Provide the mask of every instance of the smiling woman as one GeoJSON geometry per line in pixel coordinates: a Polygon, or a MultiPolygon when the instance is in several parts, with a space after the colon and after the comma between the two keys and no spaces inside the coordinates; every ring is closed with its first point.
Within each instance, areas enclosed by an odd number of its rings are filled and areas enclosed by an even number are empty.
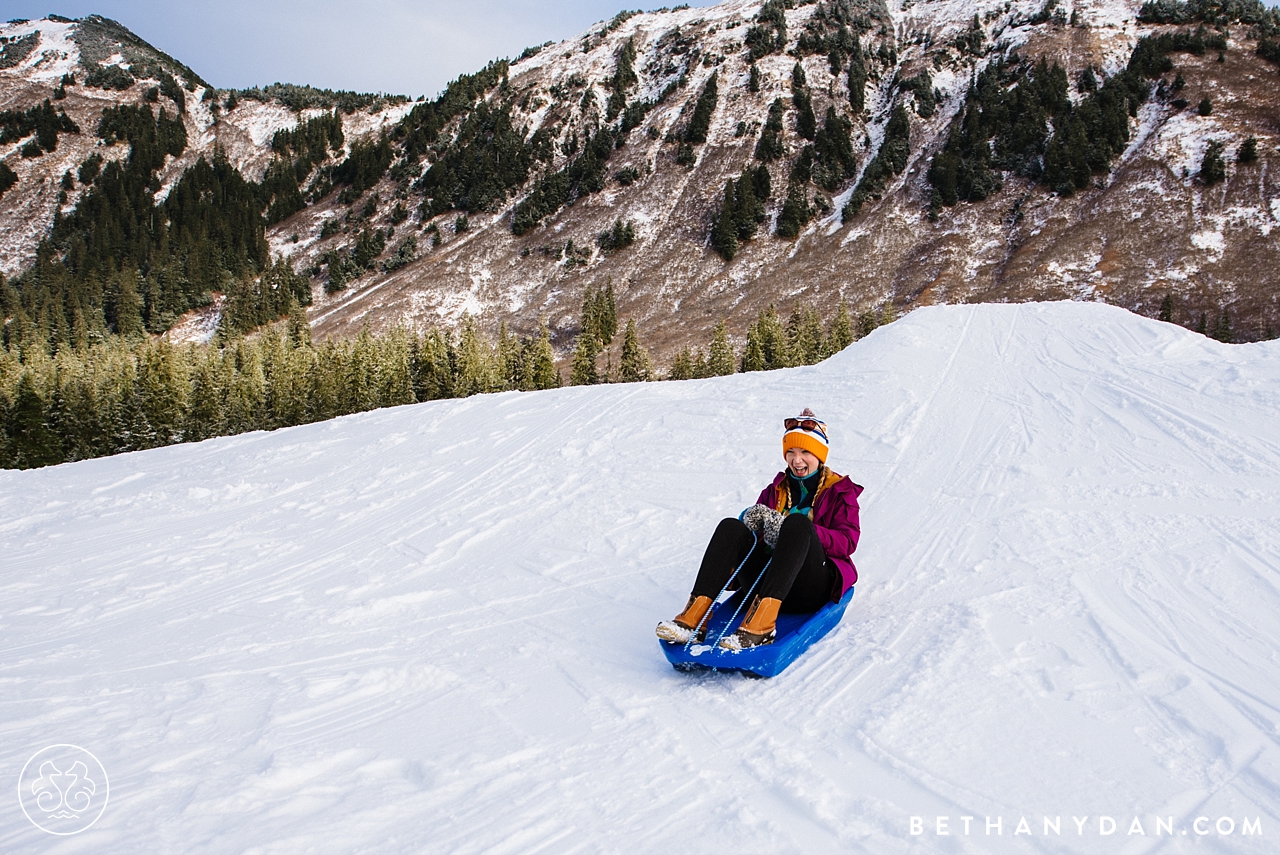
{"type": "Polygon", "coordinates": [[[780,612],[810,614],[827,604],[840,602],[858,577],[851,558],[860,537],[858,497],[864,488],[825,466],[829,449],[827,425],[806,407],[799,416],[785,419],[782,446],[786,466],[760,494],[758,501],[735,518],[722,519],[707,547],[686,607],[673,620],[659,622],[656,633],[661,640],[682,645],[706,639],[713,609],[727,591],[746,591],[739,603],[751,603],[741,623],[730,635],[727,624],[716,641],[720,647],[734,652],[775,643],[780,612]]]}
{"type": "MultiPolygon", "coordinates": [[[[408,3],[380,0],[357,4],[325,0],[306,4],[281,0],[228,0],[216,3],[205,0],[176,4],[158,0],[73,0],[59,4],[59,13],[73,17],[98,14],[115,19],[151,43],[188,64],[218,88],[245,88],[277,81],[304,83],[323,88],[432,96],[459,74],[476,71],[493,58],[519,56],[525,47],[569,38],[601,21],[607,21],[621,10],[620,0],[566,0],[552,4],[520,0],[478,0],[468,3],[424,0],[408,3]]],[[[6,4],[7,17],[39,18],[48,12],[44,0],[13,0],[6,4]]]]}

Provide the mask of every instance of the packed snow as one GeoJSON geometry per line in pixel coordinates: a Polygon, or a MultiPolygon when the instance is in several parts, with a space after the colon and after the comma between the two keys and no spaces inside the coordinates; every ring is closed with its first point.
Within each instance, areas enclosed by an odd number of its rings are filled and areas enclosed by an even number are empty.
{"type": "Polygon", "coordinates": [[[0,767],[12,783],[30,756],[56,742],[90,749],[111,775],[111,800],[100,820],[80,836],[54,839],[33,827],[5,795],[0,847],[5,853],[94,852],[288,853],[775,852],[1103,853],[1274,852],[1280,823],[1280,342],[1230,346],[1104,305],[1062,303],[921,308],[817,366],[699,381],[576,388],[442,401],[0,477],[0,711],[0,767]],[[842,624],[775,680],[675,673],[662,656],[652,628],[682,607],[704,544],[719,518],[740,511],[781,466],[781,419],[807,405],[830,422],[833,466],[865,486],[857,593],[842,624]]]}

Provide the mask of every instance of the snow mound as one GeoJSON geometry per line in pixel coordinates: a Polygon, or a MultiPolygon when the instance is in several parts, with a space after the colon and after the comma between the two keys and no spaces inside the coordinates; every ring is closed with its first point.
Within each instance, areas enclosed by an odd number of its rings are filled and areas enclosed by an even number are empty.
{"type": "MultiPolygon", "coordinates": [[[[1280,445],[1280,343],[1228,346],[1103,305],[1063,303],[922,308],[818,366],[708,380],[501,394],[379,411],[318,424],[0,476],[2,766],[14,775],[46,744],[75,743],[95,753],[112,777],[112,800],[101,820],[77,840],[94,851],[275,852],[998,852],[1263,851],[1280,830],[1280,445]],[[652,627],[682,606],[703,546],[719,517],[740,511],[780,465],[780,419],[809,405],[831,424],[834,467],[865,485],[859,589],[841,626],[774,681],[677,674],[663,660],[652,627]]],[[[44,853],[51,841],[11,810],[0,832],[3,852],[44,853]]]]}

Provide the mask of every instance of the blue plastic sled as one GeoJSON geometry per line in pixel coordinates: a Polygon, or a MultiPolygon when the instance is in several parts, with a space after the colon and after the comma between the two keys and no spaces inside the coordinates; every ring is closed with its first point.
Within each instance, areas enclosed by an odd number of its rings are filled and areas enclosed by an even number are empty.
{"type": "MultiPolygon", "coordinates": [[[[838,603],[829,603],[813,614],[780,614],[777,623],[777,635],[775,643],[735,652],[714,646],[740,601],[741,593],[715,607],[709,620],[705,643],[687,645],[659,640],[664,654],[677,671],[711,670],[716,671],[738,671],[762,677],[775,677],[839,623],[854,593],[852,586],[838,603]]],[[[726,635],[730,634],[745,615],[744,608],[726,635]]]]}

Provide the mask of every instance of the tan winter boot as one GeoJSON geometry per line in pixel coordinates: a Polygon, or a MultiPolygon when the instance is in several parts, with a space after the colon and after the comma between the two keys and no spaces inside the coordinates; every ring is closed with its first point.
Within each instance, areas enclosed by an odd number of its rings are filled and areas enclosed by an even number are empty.
{"type": "Polygon", "coordinates": [[[772,644],[776,636],[776,623],[781,604],[780,599],[756,597],[744,619],[735,633],[721,639],[719,645],[724,649],[737,651],[757,646],[772,644]]]}
{"type": "Polygon", "coordinates": [[[709,597],[691,595],[684,610],[672,620],[663,621],[658,624],[656,634],[660,639],[675,643],[687,643],[696,634],[699,642],[705,639],[706,627],[702,625],[713,600],[709,597]]]}

